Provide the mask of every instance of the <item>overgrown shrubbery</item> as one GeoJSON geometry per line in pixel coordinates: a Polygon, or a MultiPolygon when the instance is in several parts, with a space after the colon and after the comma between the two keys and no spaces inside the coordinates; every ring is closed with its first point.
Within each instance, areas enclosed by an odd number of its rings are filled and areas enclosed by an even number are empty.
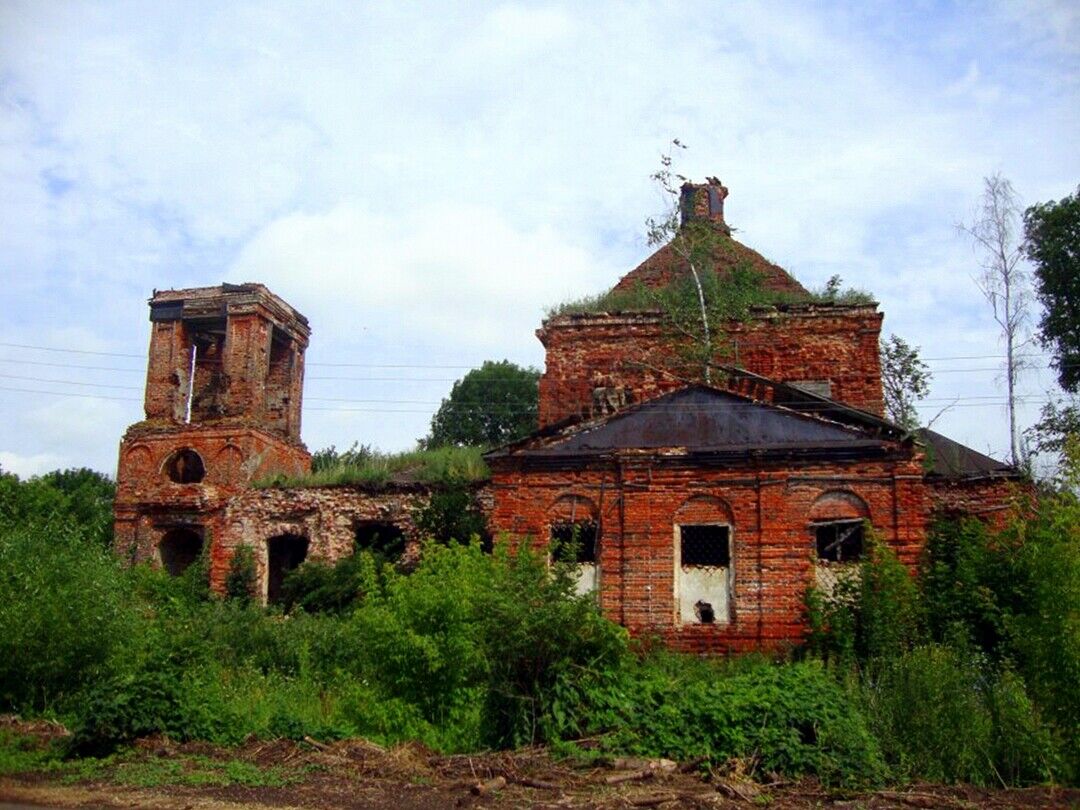
{"type": "Polygon", "coordinates": [[[832,662],[841,678],[855,672],[872,731],[895,777],[997,784],[1031,783],[1054,779],[1075,782],[1080,775],[1080,506],[1072,492],[1048,494],[1029,516],[998,532],[978,520],[942,521],[933,527],[917,580],[910,578],[886,547],[871,541],[870,553],[853,578],[842,580],[830,596],[811,589],[807,599],[811,629],[808,650],[832,662]]]}
{"type": "Polygon", "coordinates": [[[852,580],[841,579],[833,599],[809,595],[812,634],[799,662],[777,662],[758,657],[708,660],[629,647],[624,630],[601,617],[592,598],[575,596],[571,570],[533,551],[431,541],[409,574],[363,551],[337,566],[302,565],[287,614],[251,603],[249,572],[237,565],[232,599],[210,596],[203,560],[176,579],[146,567],[125,568],[102,548],[96,532],[68,519],[0,525],[0,709],[60,717],[73,731],[72,752],[101,753],[149,732],[234,745],[249,736],[326,739],[357,734],[385,743],[416,739],[439,750],[456,752],[543,742],[578,751],[570,741],[588,736],[601,753],[626,752],[724,765],[736,759],[753,773],[812,774],[829,784],[854,786],[908,778],[1016,784],[1080,778],[1080,509],[1073,495],[1049,496],[1032,516],[999,534],[974,521],[936,526],[919,576],[913,580],[884,545],[872,541],[852,580]]]}

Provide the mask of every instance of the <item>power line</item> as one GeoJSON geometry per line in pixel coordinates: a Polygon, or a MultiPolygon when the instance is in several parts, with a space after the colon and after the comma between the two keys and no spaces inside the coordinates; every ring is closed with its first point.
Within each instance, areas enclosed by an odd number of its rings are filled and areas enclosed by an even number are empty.
{"type": "Polygon", "coordinates": [[[142,387],[130,386],[123,386],[62,380],[16,375],[0,374],[0,378],[55,384],[124,390],[142,391],[142,387]]]}
{"type": "Polygon", "coordinates": [[[71,397],[112,400],[119,401],[142,402],[142,398],[122,397],[94,394],[84,394],[48,391],[2,386],[0,386],[0,391],[16,392],[71,397]]]}
{"type": "Polygon", "coordinates": [[[91,366],[79,364],[56,363],[44,361],[22,360],[7,358],[0,358],[0,362],[24,365],[30,365],[57,368],[64,368],[116,372],[145,373],[145,369],[139,368],[109,367],[101,366],[91,366]]]}
{"type": "Polygon", "coordinates": [[[133,354],[61,348],[17,343],[0,342],[0,346],[16,348],[65,353],[132,358],[141,359],[146,356],[143,354],[133,354]]]}

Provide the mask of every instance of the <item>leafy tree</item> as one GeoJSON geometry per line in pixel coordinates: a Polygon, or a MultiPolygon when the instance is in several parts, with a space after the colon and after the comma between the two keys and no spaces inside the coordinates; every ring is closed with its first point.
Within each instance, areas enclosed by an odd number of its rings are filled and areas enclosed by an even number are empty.
{"type": "Polygon", "coordinates": [[[1021,457],[1016,416],[1016,388],[1018,377],[1024,365],[1020,351],[1027,342],[1027,330],[1030,317],[1028,279],[1022,260],[1019,199],[1009,180],[997,174],[984,179],[984,190],[979,210],[971,224],[960,224],[958,228],[972,239],[975,249],[981,253],[982,273],[976,279],[976,283],[991,307],[1006,343],[1006,369],[1007,407],[1009,419],[1011,460],[1014,465],[1020,465],[1021,457]]]}
{"type": "Polygon", "coordinates": [[[895,334],[880,342],[880,354],[883,388],[886,412],[893,421],[909,430],[914,430],[919,424],[915,403],[929,393],[929,383],[932,377],[928,367],[918,357],[918,347],[913,347],[895,334]]]}
{"type": "Polygon", "coordinates": [[[1059,383],[1066,391],[1080,392],[1080,186],[1075,193],[1057,202],[1052,201],[1031,206],[1024,213],[1024,253],[1035,266],[1036,293],[1045,310],[1039,324],[1041,343],[1053,352],[1052,363],[1058,374],[1059,383]]]}
{"type": "MultiPolygon", "coordinates": [[[[673,250],[686,264],[696,289],[701,331],[698,340],[703,358],[703,376],[706,383],[711,383],[711,370],[710,363],[713,357],[713,339],[705,290],[703,283],[703,275],[711,277],[709,266],[721,236],[713,224],[698,220],[684,221],[681,209],[681,185],[688,182],[688,178],[673,171],[673,159],[670,151],[661,156],[661,168],[651,176],[668,200],[667,208],[661,218],[649,218],[646,222],[648,230],[648,244],[653,247],[669,244],[673,250]]],[[[687,149],[678,139],[673,139],[672,146],[679,149],[687,149]]]]}
{"type": "Polygon", "coordinates": [[[55,471],[24,480],[13,474],[0,471],[0,523],[18,525],[41,519],[69,519],[86,528],[88,535],[96,538],[104,546],[109,546],[112,538],[113,502],[116,484],[105,475],[86,468],[55,471]]]}
{"type": "Polygon", "coordinates": [[[454,384],[448,398],[444,399],[432,420],[430,435],[421,442],[428,448],[452,445],[475,445],[494,446],[518,439],[536,429],[538,416],[538,385],[540,372],[533,367],[523,368],[507,360],[497,362],[487,361],[479,368],[472,370],[454,384]]]}

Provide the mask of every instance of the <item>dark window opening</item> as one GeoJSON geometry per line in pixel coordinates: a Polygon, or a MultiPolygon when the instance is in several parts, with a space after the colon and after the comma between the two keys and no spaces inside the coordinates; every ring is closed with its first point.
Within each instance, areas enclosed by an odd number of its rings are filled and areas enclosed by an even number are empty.
{"type": "Polygon", "coordinates": [[[166,474],[171,481],[182,484],[200,483],[204,478],[206,473],[204,464],[200,455],[194,450],[185,448],[176,452],[171,456],[166,465],[166,474]]]}
{"type": "Polygon", "coordinates": [[[379,522],[372,522],[357,523],[355,534],[355,546],[357,550],[366,550],[389,562],[397,562],[404,554],[406,543],[404,532],[397,526],[391,523],[379,522]]]}
{"type": "Polygon", "coordinates": [[[863,553],[864,530],[862,521],[843,521],[817,525],[814,529],[815,533],[818,560],[832,562],[847,562],[859,560],[863,553]]]}
{"type": "Polygon", "coordinates": [[[590,521],[555,523],[551,528],[551,551],[553,560],[559,562],[568,562],[577,564],[597,562],[597,542],[598,528],[596,522],[590,521]]]}
{"type": "Polygon", "coordinates": [[[178,528],[167,531],[163,536],[159,544],[159,553],[162,564],[166,571],[172,576],[179,576],[198,559],[202,551],[203,545],[203,537],[193,529],[178,528]]]}
{"type": "Polygon", "coordinates": [[[730,550],[729,546],[730,528],[725,525],[680,525],[681,545],[681,566],[686,567],[690,566],[703,567],[728,567],[730,563],[730,550]]]}
{"type": "Polygon", "coordinates": [[[226,322],[222,320],[195,323],[187,322],[186,326],[191,344],[195,350],[195,363],[191,405],[192,421],[220,416],[225,413],[225,398],[228,386],[228,380],[224,370],[224,360],[226,333],[226,322]]]}
{"type": "Polygon", "coordinates": [[[309,542],[307,538],[297,535],[287,534],[271,538],[268,542],[267,601],[273,604],[282,600],[282,585],[286,574],[299,566],[305,559],[308,552],[309,542]]]}

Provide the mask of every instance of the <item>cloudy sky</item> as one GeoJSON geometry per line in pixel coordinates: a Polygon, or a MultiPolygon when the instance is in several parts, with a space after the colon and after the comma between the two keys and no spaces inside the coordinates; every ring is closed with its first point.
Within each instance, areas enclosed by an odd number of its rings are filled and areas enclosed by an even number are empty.
{"type": "MultiPolygon", "coordinates": [[[[918,344],[936,374],[924,418],[954,403],[934,427],[999,457],[1007,446],[997,330],[973,282],[977,258],[954,224],[971,216],[985,175],[1004,173],[1026,203],[1061,198],[1080,183],[1080,15],[1074,2],[720,3],[49,3],[0,1],[0,468],[28,476],[60,466],[89,466],[112,474],[121,431],[140,417],[148,328],[146,301],[152,290],[260,280],[307,315],[312,323],[303,435],[310,448],[365,442],[387,449],[405,449],[421,436],[453,380],[486,358],[543,366],[542,350],[534,335],[546,304],[604,289],[647,254],[643,223],[662,203],[648,178],[671,137],[689,144],[678,168],[696,179],[717,174],[732,191],[725,208],[741,239],[815,287],[834,274],[877,295],[886,314],[885,329],[918,344]]],[[[1027,424],[1051,391],[1052,374],[1036,367],[1025,378],[1027,424]]]]}

